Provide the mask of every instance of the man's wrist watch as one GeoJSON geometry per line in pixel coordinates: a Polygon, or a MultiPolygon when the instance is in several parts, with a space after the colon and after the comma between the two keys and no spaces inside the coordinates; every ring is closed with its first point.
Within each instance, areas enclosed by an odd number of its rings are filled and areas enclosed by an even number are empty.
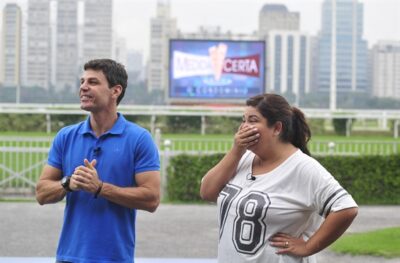
{"type": "Polygon", "coordinates": [[[69,176],[64,176],[61,180],[61,184],[64,189],[68,192],[72,192],[72,190],[69,185],[70,185],[70,181],[71,177],[69,176]]]}

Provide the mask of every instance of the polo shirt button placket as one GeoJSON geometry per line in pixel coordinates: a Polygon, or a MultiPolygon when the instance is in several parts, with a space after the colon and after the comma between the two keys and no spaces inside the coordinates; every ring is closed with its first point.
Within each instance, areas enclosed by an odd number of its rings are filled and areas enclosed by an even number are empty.
{"type": "Polygon", "coordinates": [[[100,144],[97,141],[93,149],[93,155],[94,159],[98,159],[98,158],[100,155],[102,151],[100,144]]]}

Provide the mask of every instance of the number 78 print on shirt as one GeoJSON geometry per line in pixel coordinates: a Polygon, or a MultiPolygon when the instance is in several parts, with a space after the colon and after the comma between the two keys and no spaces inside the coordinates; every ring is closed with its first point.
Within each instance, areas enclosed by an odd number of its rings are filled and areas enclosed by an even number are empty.
{"type": "Polygon", "coordinates": [[[255,254],[264,244],[266,240],[265,238],[267,226],[265,220],[268,208],[271,202],[267,194],[259,191],[252,191],[239,198],[239,194],[243,189],[239,187],[228,183],[219,195],[222,197],[220,209],[220,240],[224,230],[227,217],[233,202],[238,198],[237,203],[236,216],[234,220],[232,235],[232,239],[236,249],[238,252],[246,254],[255,254]]]}

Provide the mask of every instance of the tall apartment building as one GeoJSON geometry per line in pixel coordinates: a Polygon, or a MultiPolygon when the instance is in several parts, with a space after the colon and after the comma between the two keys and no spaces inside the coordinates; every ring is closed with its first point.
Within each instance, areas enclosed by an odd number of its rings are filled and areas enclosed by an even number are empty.
{"type": "Polygon", "coordinates": [[[112,39],[113,35],[112,33],[113,9],[112,0],[84,0],[84,7],[85,13],[84,17],[83,40],[83,63],[91,59],[102,58],[112,58],[112,39]]]}
{"type": "Polygon", "coordinates": [[[148,91],[156,90],[160,90],[164,91],[167,90],[168,84],[168,59],[169,39],[177,34],[177,23],[176,19],[171,17],[170,12],[170,6],[169,1],[157,1],[157,16],[151,19],[150,46],[150,53],[148,65],[148,91]]]}
{"type": "Polygon", "coordinates": [[[145,78],[146,70],[143,64],[144,63],[143,52],[135,50],[128,50],[127,55],[126,69],[128,73],[130,81],[135,82],[143,81],[145,78]]]}
{"type": "Polygon", "coordinates": [[[51,47],[50,24],[50,0],[28,0],[28,17],[27,28],[28,32],[27,53],[27,86],[36,86],[48,89],[50,84],[51,47]]]}
{"type": "Polygon", "coordinates": [[[312,56],[311,51],[311,37],[304,33],[297,31],[275,30],[271,30],[268,35],[267,54],[268,74],[269,76],[267,85],[271,91],[281,94],[291,94],[296,95],[296,101],[298,106],[301,95],[310,92],[311,80],[311,60],[312,56]]]}
{"type": "Polygon", "coordinates": [[[22,35],[21,33],[22,29],[22,15],[21,8],[16,4],[10,3],[5,6],[3,10],[2,34],[0,47],[2,47],[1,61],[0,72],[0,81],[6,86],[17,86],[21,85],[21,57],[22,35]]]}
{"type": "Polygon", "coordinates": [[[297,12],[290,12],[285,5],[277,4],[265,4],[260,11],[259,16],[259,22],[258,33],[260,39],[265,39],[268,35],[271,30],[285,30],[298,31],[300,27],[300,14],[297,12]]]}
{"type": "Polygon", "coordinates": [[[141,51],[133,50],[129,50],[127,53],[127,63],[126,65],[127,71],[134,72],[142,72],[143,70],[143,54],[141,51]]]}
{"type": "Polygon", "coordinates": [[[114,41],[112,52],[112,58],[116,60],[118,62],[124,65],[127,65],[127,45],[126,40],[125,38],[116,36],[115,38],[114,36],[114,41]]]}
{"type": "Polygon", "coordinates": [[[391,98],[400,99],[400,41],[380,41],[373,47],[372,52],[372,94],[377,97],[386,98],[391,98]]]}
{"type": "Polygon", "coordinates": [[[300,24],[300,14],[297,12],[290,12],[286,6],[281,4],[265,4],[259,12],[259,17],[258,38],[266,41],[266,59],[267,57],[266,66],[266,91],[285,92],[292,88],[281,86],[286,83],[285,81],[274,84],[275,81],[288,78],[288,76],[279,74],[285,74],[289,71],[281,71],[272,67],[277,66],[278,61],[272,60],[270,55],[275,54],[275,58],[280,61],[282,54],[276,52],[281,52],[281,48],[285,48],[284,55],[287,47],[283,47],[281,43],[276,43],[277,39],[279,39],[279,35],[278,31],[285,32],[283,31],[294,32],[291,34],[296,34],[295,31],[299,32],[300,24]],[[269,36],[271,31],[274,31],[274,38],[270,40],[269,36]],[[272,46],[269,46],[271,42],[272,46]],[[276,47],[279,50],[275,50],[276,47]]]}
{"type": "Polygon", "coordinates": [[[71,90],[75,90],[78,85],[78,42],[78,0],[57,0],[57,18],[56,49],[56,81],[55,86],[57,90],[67,89],[71,90]]]}
{"type": "Polygon", "coordinates": [[[335,87],[337,92],[366,92],[368,88],[367,74],[368,70],[368,52],[367,43],[363,38],[363,4],[356,0],[325,0],[322,5],[322,26],[319,34],[318,39],[317,79],[317,89],[320,91],[330,91],[331,84],[335,87]],[[332,54],[336,65],[332,67],[336,72],[331,71],[332,54]],[[333,31],[336,35],[336,39],[332,40],[333,31]]]}

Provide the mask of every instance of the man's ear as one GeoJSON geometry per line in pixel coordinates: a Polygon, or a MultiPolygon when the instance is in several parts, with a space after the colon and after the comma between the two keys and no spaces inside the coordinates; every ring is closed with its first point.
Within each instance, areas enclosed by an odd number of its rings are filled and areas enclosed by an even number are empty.
{"type": "Polygon", "coordinates": [[[122,92],[122,86],[120,85],[116,85],[111,88],[112,92],[112,95],[117,99],[120,95],[122,92]]]}

